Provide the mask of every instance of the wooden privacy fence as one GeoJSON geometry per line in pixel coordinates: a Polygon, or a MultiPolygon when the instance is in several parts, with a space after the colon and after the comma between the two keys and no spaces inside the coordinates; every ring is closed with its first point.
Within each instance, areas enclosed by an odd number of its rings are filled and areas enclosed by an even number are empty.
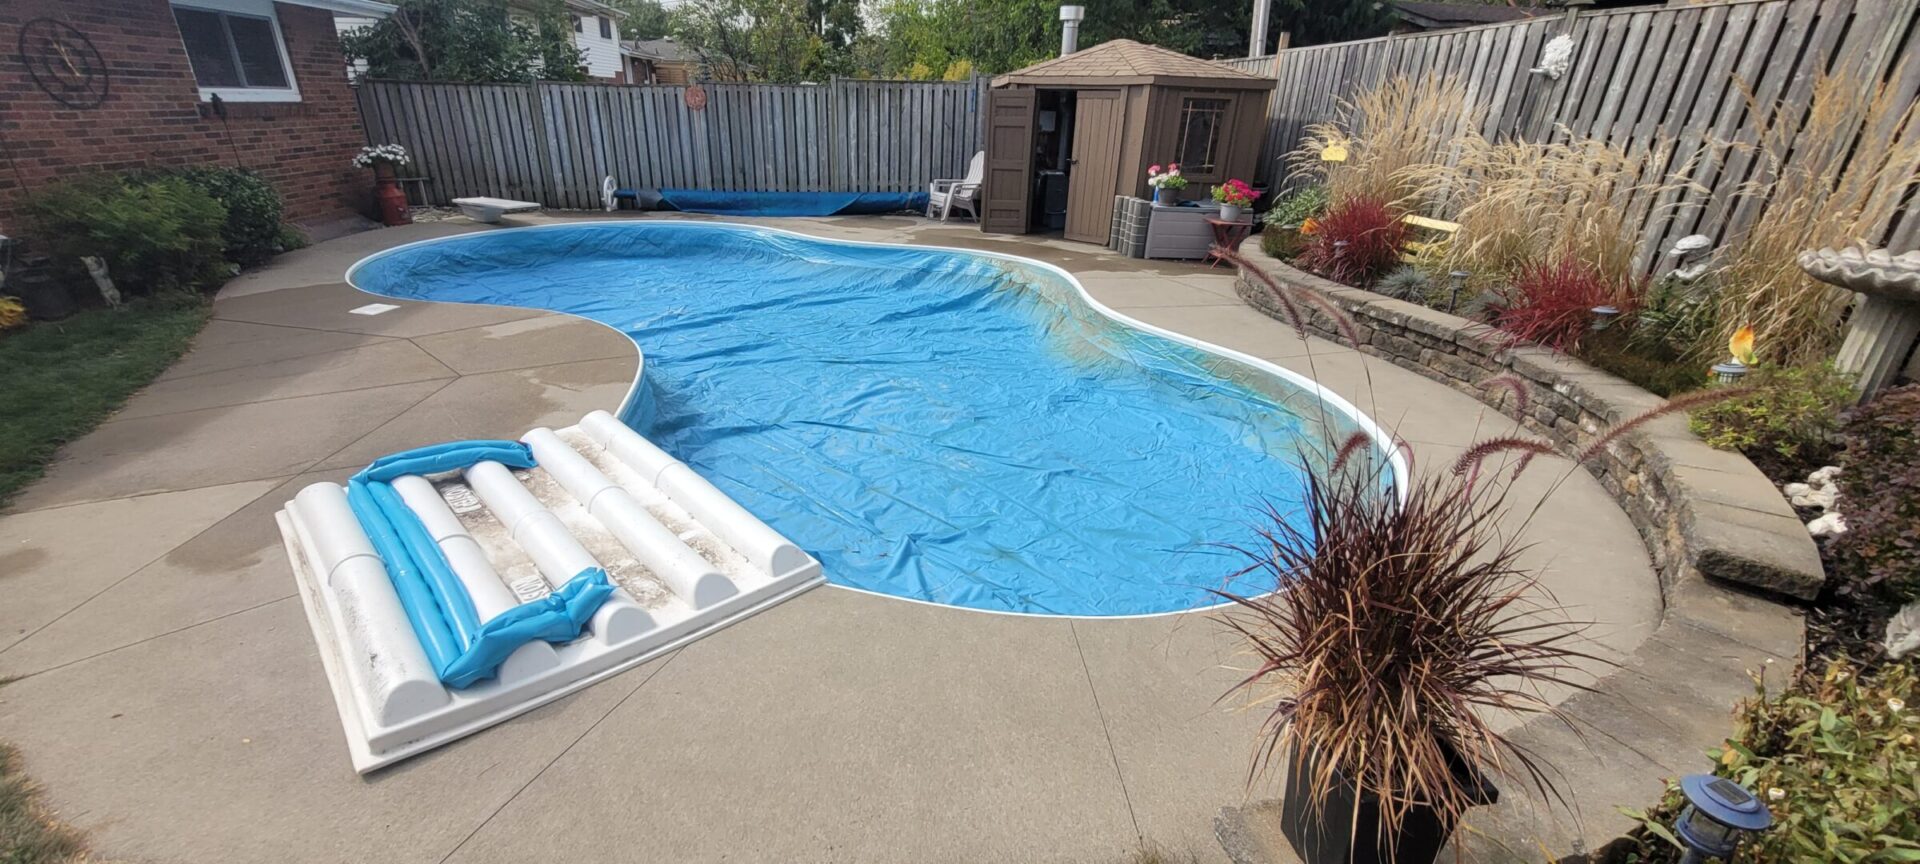
{"type": "MultiPolygon", "coordinates": [[[[1850,73],[1862,80],[1887,80],[1903,104],[1910,104],[1920,90],[1920,40],[1914,34],[1917,0],[1726,0],[1695,5],[1562,13],[1503,24],[1284,50],[1270,57],[1238,60],[1241,68],[1278,79],[1270,101],[1260,178],[1277,187],[1287,180],[1286,154],[1298,145],[1308,126],[1338,117],[1344,100],[1393,76],[1452,75],[1464,82],[1471,99],[1487,107],[1483,135],[1541,141],[1566,131],[1632,147],[1670,146],[1682,158],[1708,147],[1693,176],[1705,189],[1648,214],[1642,250],[1647,268],[1655,266],[1650,254],[1682,236],[1699,232],[1720,239],[1750,227],[1763,201],[1736,193],[1765,166],[1750,148],[1712,148],[1718,142],[1756,143],[1763,120],[1749,108],[1780,103],[1803,115],[1816,81],[1824,73],[1850,73]],[[1537,71],[1545,44],[1564,33],[1574,41],[1573,64],[1558,79],[1537,71]]],[[[1920,232],[1920,210],[1908,207],[1881,238],[1897,249],[1913,248],[1920,232]]],[[[1920,129],[1890,131],[1914,136],[1920,129]]]]}
{"type": "Polygon", "coordinates": [[[409,173],[423,177],[426,198],[439,205],[466,196],[495,196],[537,201],[555,208],[588,209],[601,207],[601,178],[611,175],[624,187],[772,191],[910,191],[924,189],[930,179],[963,176],[973,154],[982,148],[981,117],[987,80],[961,82],[835,81],[824,85],[702,84],[707,101],[697,110],[688,104],[686,86],[541,83],[532,85],[362,81],[356,95],[369,143],[401,143],[415,159],[409,173]]]}

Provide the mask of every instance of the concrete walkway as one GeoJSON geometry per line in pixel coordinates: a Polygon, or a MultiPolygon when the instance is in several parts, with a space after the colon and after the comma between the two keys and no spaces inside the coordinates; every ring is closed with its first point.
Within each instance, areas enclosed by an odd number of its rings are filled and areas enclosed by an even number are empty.
{"type": "MultiPolygon", "coordinates": [[[[504,437],[618,406],[636,369],[632,343],[597,324],[526,309],[410,303],[379,317],[348,312],[375,299],[340,282],[347,265],[381,247],[484,228],[460,220],[354,235],[290,254],[229,284],[190,354],[96,432],[76,442],[0,523],[0,676],[25,676],[0,690],[0,738],[17,743],[61,816],[91,834],[97,855],[110,860],[467,862],[549,860],[1116,861],[1143,838],[1206,862],[1224,859],[1211,824],[1220,806],[1248,800],[1244,774],[1257,716],[1214,705],[1234,679],[1232,649],[1205,614],[1095,622],[982,614],[824,588],[567,699],[365,779],[355,776],[270,514],[305,483],[341,479],[379,454],[449,439],[504,437]]],[[[1749,644],[1661,627],[1661,592],[1637,533],[1597,484],[1581,472],[1559,487],[1530,528],[1548,587],[1579,616],[1596,621],[1594,652],[1631,667],[1600,682],[1603,693],[1617,684],[1626,731],[1551,742],[1585,821],[1503,807],[1504,837],[1603,837],[1620,826],[1612,807],[1651,801],[1663,776],[1694,765],[1699,746],[1646,753],[1627,741],[1632,723],[1665,722],[1685,742],[1713,729],[1642,702],[1681,687],[1691,662],[1713,668],[1710,702],[1746,689],[1737,672],[1778,652],[1779,632],[1749,644]]],[[[1509,423],[1471,399],[1405,371],[1293,332],[1239,303],[1226,270],[1126,259],[1083,244],[996,237],[908,218],[779,220],[779,226],[832,237],[988,248],[1043,259],[1072,270],[1101,301],[1131,316],[1306,371],[1400,432],[1429,464],[1444,464],[1479,434],[1507,431],[1509,423]]],[[[1565,472],[1565,464],[1535,468],[1522,485],[1539,493],[1565,472]]]]}

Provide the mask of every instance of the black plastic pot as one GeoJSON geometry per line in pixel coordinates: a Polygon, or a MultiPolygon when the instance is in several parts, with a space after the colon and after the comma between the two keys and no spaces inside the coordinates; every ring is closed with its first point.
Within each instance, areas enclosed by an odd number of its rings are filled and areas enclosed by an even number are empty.
{"type": "Polygon", "coordinates": [[[33,262],[19,268],[14,278],[7,282],[4,292],[17,296],[31,318],[44,321],[61,319],[71,315],[79,308],[66,286],[56,279],[44,262],[33,262]]]}
{"type": "MultiPolygon", "coordinates": [[[[1381,807],[1372,794],[1360,794],[1351,779],[1336,769],[1333,773],[1334,782],[1317,799],[1310,785],[1319,768],[1318,752],[1295,743],[1289,755],[1289,771],[1282,803],[1282,831],[1305,864],[1431,864],[1447,841],[1455,825],[1432,807],[1412,806],[1394,831],[1381,833],[1381,807]]],[[[1448,749],[1456,779],[1473,792],[1472,804],[1479,806],[1497,803],[1500,792],[1487,778],[1448,749]]]]}

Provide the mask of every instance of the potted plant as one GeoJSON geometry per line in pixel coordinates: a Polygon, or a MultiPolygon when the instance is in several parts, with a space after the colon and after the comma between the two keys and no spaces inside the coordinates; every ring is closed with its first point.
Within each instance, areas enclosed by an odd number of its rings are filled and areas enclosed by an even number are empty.
{"type": "Polygon", "coordinates": [[[1169,206],[1176,202],[1168,199],[1164,193],[1171,190],[1176,191],[1188,185],[1188,181],[1182,176],[1177,163],[1169,163],[1163,171],[1162,166],[1158,164],[1151,165],[1147,170],[1149,186],[1154,190],[1153,202],[1157,205],[1164,204],[1169,206]]]}
{"type": "MultiPolygon", "coordinates": [[[[1257,545],[1240,550],[1251,563],[1217,594],[1227,603],[1215,618],[1239,641],[1252,664],[1230,692],[1265,712],[1248,782],[1285,767],[1282,832],[1307,864],[1390,861],[1408,864],[1431,862],[1470,808],[1499,800],[1493,777],[1515,778],[1547,797],[1558,796],[1546,768],[1489,724],[1491,713],[1560,714],[1544,693],[1561,687],[1585,688],[1584,671],[1609,664],[1579,650],[1584,625],[1569,621],[1521,558],[1526,545],[1506,517],[1511,481],[1531,463],[1556,451],[1545,442],[1514,435],[1482,440],[1449,465],[1389,481],[1387,459],[1360,456],[1406,449],[1356,432],[1328,454],[1308,460],[1306,497],[1300,512],[1267,511],[1257,545]]],[[[1281,282],[1235,253],[1228,259],[1276,301],[1296,331],[1305,334],[1304,316],[1325,317],[1344,341],[1357,342],[1358,330],[1340,309],[1281,282]]],[[[1636,426],[1722,397],[1709,393],[1675,400],[1614,425],[1574,458],[1591,460],[1636,426]]],[[[1526,412],[1531,385],[1506,374],[1482,383],[1511,391],[1517,410],[1526,412]]]]}
{"type": "Polygon", "coordinates": [[[351,162],[355,168],[371,168],[376,174],[376,199],[383,224],[391,227],[411,223],[406,196],[399,186],[397,175],[398,167],[408,164],[410,159],[403,146],[396,144],[382,144],[363,147],[351,162]]]}
{"type": "Polygon", "coordinates": [[[1213,200],[1221,205],[1219,218],[1225,221],[1240,221],[1245,208],[1250,207],[1260,197],[1260,193],[1240,179],[1228,179],[1225,183],[1213,187],[1211,192],[1213,200]]]}

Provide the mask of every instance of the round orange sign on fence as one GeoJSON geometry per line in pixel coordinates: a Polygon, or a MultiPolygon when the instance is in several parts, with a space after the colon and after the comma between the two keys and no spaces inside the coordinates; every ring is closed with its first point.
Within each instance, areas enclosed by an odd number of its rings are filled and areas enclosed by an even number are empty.
{"type": "Polygon", "coordinates": [[[689,109],[696,111],[703,110],[707,103],[707,93],[704,87],[698,84],[693,84],[686,89],[684,96],[685,103],[689,109]]]}

